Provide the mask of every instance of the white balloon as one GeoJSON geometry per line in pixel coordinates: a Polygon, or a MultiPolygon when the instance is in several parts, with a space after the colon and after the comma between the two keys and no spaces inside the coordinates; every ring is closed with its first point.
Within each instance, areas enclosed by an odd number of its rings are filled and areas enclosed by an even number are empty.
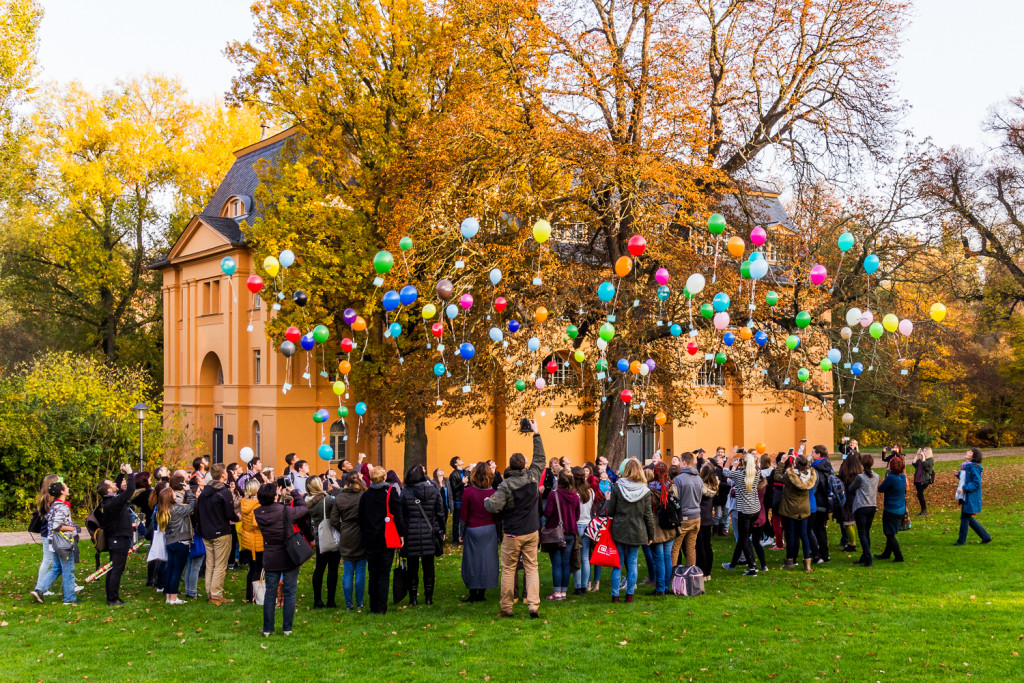
{"type": "Polygon", "coordinates": [[[490,281],[492,285],[496,286],[500,282],[502,278],[502,274],[501,269],[495,268],[490,271],[489,276],[490,281]]]}
{"type": "Polygon", "coordinates": [[[847,412],[842,415],[842,420],[843,424],[847,425],[852,424],[854,420],[854,416],[851,413],[847,412]]]}
{"type": "Polygon", "coordinates": [[[688,277],[685,287],[691,294],[695,295],[702,291],[706,284],[704,276],[696,272],[688,277]]]}
{"type": "Polygon", "coordinates": [[[649,366],[645,364],[641,364],[639,369],[639,373],[641,376],[645,376],[649,374],[650,370],[649,366]]]}
{"type": "Polygon", "coordinates": [[[847,311],[845,318],[847,324],[851,326],[855,325],[859,323],[861,319],[862,313],[861,309],[857,308],[852,308],[847,311]]]}
{"type": "Polygon", "coordinates": [[[240,449],[239,454],[240,459],[245,463],[249,463],[253,458],[255,454],[252,448],[247,446],[240,449]]]}
{"type": "Polygon", "coordinates": [[[608,344],[604,339],[599,338],[596,342],[597,348],[601,351],[606,351],[608,344]]]}
{"type": "Polygon", "coordinates": [[[850,340],[852,336],[852,329],[849,327],[843,327],[841,330],[841,336],[843,340],[850,340]]]}
{"type": "Polygon", "coordinates": [[[751,278],[757,280],[764,278],[767,274],[769,270],[769,265],[766,259],[761,258],[754,261],[750,262],[749,271],[751,278]]]}

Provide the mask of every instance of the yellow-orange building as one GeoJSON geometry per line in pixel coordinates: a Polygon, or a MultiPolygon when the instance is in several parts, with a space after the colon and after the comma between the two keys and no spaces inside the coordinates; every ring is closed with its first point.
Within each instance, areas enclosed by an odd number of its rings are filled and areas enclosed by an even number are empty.
{"type": "MultiPolygon", "coordinates": [[[[392,436],[376,438],[357,428],[353,412],[345,421],[331,419],[321,427],[310,418],[315,410],[338,403],[329,380],[321,376],[317,365],[304,380],[304,354],[296,353],[287,376],[285,360],[264,335],[264,323],[274,311],[245,288],[246,278],[257,269],[252,250],[247,247],[239,225],[254,218],[253,198],[258,182],[253,166],[260,160],[274,160],[294,128],[237,151],[234,164],[202,214],[195,216],[165,258],[152,266],[163,274],[164,348],[164,416],[203,440],[196,453],[172,454],[178,459],[189,460],[196,455],[211,454],[213,462],[237,462],[240,447],[250,446],[266,464],[282,469],[284,455],[291,452],[310,462],[313,473],[324,471],[328,465],[315,456],[323,438],[333,446],[338,460],[366,452],[369,461],[402,472],[404,445],[392,436]],[[220,261],[230,255],[238,265],[233,277],[221,272],[220,261]],[[281,390],[286,383],[293,386],[286,394],[281,390]]],[[[634,426],[628,437],[627,455],[647,456],[656,444],[667,456],[691,449],[765,442],[770,451],[784,450],[805,437],[811,443],[833,443],[832,415],[803,411],[800,396],[744,395],[726,382],[701,402],[688,425],[670,420],[658,434],[634,426]]],[[[428,442],[428,467],[448,469],[448,459],[457,454],[469,462],[492,458],[503,468],[512,452],[529,449],[528,439],[518,433],[518,416],[507,416],[499,405],[491,422],[481,429],[462,423],[432,429],[428,442]]],[[[555,414],[537,415],[548,452],[580,463],[596,456],[597,428],[590,424],[565,433],[551,429],[555,414]]],[[[777,193],[763,191],[756,200],[767,228],[786,220],[777,193]]],[[[713,386],[721,382],[721,374],[709,373],[697,380],[713,386]]]]}

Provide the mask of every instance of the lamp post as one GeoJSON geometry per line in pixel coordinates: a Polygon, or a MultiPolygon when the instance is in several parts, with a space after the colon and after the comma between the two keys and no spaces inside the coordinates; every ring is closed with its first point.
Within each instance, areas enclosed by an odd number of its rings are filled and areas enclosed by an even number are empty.
{"type": "Polygon", "coordinates": [[[138,471],[143,471],[143,461],[144,457],[143,442],[143,427],[145,417],[149,410],[149,408],[146,404],[139,402],[131,409],[138,419],[139,423],[139,467],[138,471]]]}

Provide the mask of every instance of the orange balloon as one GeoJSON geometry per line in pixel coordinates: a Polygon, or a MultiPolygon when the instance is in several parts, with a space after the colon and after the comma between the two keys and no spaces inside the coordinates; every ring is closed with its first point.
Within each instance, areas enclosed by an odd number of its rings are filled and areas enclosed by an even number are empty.
{"type": "Polygon", "coordinates": [[[351,371],[351,363],[346,360],[341,360],[338,365],[338,369],[341,374],[346,375],[351,371]]]}
{"type": "Polygon", "coordinates": [[[748,340],[752,338],[753,334],[752,330],[748,327],[742,325],[739,329],[739,335],[742,340],[748,340]]]}
{"type": "Polygon", "coordinates": [[[544,323],[548,317],[549,313],[546,307],[541,306],[537,307],[535,312],[536,318],[539,323],[544,323]]]}
{"type": "Polygon", "coordinates": [[[639,374],[641,365],[639,360],[635,360],[630,363],[629,369],[631,373],[635,375],[639,374]]]}
{"type": "Polygon", "coordinates": [[[665,412],[661,411],[657,411],[655,418],[655,422],[660,426],[665,424],[667,420],[667,416],[665,412]]]}
{"type": "Polygon", "coordinates": [[[615,272],[618,277],[623,278],[627,276],[631,271],[633,266],[632,261],[628,256],[622,256],[615,262],[615,272]]]}
{"type": "Polygon", "coordinates": [[[727,243],[727,248],[732,257],[739,258],[743,256],[745,249],[745,244],[743,239],[738,236],[731,236],[727,243]]]}
{"type": "Polygon", "coordinates": [[[758,453],[761,454],[765,453],[767,449],[767,445],[762,442],[758,442],[755,447],[758,453]]]}
{"type": "Polygon", "coordinates": [[[357,316],[351,327],[355,331],[362,331],[366,330],[367,326],[366,320],[362,316],[357,316]]]}

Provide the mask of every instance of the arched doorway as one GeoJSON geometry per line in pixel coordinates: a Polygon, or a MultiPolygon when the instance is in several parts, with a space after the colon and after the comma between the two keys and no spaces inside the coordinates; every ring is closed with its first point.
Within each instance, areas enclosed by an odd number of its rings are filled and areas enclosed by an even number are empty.
{"type": "Polygon", "coordinates": [[[223,386],[225,382],[223,367],[216,353],[210,352],[205,355],[200,368],[198,386],[198,427],[207,443],[211,464],[223,462],[223,386]]]}

